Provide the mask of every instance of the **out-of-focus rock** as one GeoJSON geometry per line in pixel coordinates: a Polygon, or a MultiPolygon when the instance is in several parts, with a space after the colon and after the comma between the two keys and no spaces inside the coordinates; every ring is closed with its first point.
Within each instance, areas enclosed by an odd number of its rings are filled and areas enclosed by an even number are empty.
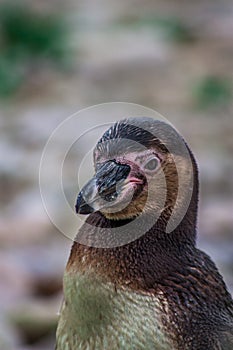
{"type": "Polygon", "coordinates": [[[50,336],[54,336],[57,323],[59,305],[62,299],[57,297],[53,299],[48,301],[41,299],[31,299],[26,303],[17,308],[8,315],[9,318],[21,336],[22,344],[34,344],[41,339],[45,339],[50,336]]]}

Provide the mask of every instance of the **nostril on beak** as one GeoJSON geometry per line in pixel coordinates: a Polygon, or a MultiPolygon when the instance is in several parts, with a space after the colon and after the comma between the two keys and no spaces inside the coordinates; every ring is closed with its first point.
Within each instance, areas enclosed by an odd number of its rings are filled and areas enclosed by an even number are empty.
{"type": "Polygon", "coordinates": [[[114,186],[110,188],[101,188],[98,190],[99,196],[100,194],[100,197],[109,202],[111,202],[115,200],[118,196],[117,189],[116,191],[116,186],[114,186]]]}
{"type": "Polygon", "coordinates": [[[98,192],[99,196],[103,199],[109,202],[113,201],[118,197],[119,193],[120,186],[124,181],[127,177],[130,171],[130,166],[126,164],[122,164],[118,163],[114,160],[110,160],[112,161],[107,161],[99,170],[96,175],[97,180],[96,185],[97,183],[98,192]]]}

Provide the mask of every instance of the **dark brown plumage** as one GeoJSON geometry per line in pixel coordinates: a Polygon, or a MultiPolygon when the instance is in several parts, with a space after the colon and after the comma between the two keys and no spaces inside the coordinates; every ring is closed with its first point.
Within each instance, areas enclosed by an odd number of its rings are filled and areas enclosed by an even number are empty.
{"type": "Polygon", "coordinates": [[[57,350],[98,349],[114,349],[157,350],[163,349],[186,350],[233,349],[233,302],[220,275],[211,259],[204,253],[195,247],[198,194],[198,172],[195,160],[190,150],[183,152],[184,141],[170,125],[147,118],[136,118],[118,122],[104,134],[95,148],[94,155],[96,174],[94,180],[90,181],[79,194],[76,206],[76,212],[86,214],[91,213],[77,235],[77,242],[74,242],[64,277],[64,300],[57,332],[57,350]],[[166,191],[162,211],[158,206],[164,184],[166,191]],[[169,221],[175,224],[172,231],[167,233],[167,226],[169,221]],[[185,205],[185,216],[176,222],[185,205]],[[154,223],[145,232],[148,222],[154,223]],[[188,190],[192,183],[189,202],[188,190]],[[184,190],[179,193],[179,185],[184,190]],[[128,239],[127,244],[120,244],[128,239]],[[193,176],[190,181],[190,170],[193,176]],[[164,183],[160,181],[162,174],[164,183]],[[191,170],[189,160],[189,156],[191,160],[191,170]],[[181,169],[180,175],[177,168],[181,169]],[[144,233],[138,236],[138,232],[144,233]]]}

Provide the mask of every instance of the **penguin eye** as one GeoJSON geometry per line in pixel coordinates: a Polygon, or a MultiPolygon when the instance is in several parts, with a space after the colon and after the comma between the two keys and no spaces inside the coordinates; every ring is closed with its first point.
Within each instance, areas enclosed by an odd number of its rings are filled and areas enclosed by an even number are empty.
{"type": "Polygon", "coordinates": [[[154,157],[155,158],[150,159],[144,166],[144,169],[147,170],[152,171],[156,170],[159,164],[159,160],[158,159],[154,157]]]}

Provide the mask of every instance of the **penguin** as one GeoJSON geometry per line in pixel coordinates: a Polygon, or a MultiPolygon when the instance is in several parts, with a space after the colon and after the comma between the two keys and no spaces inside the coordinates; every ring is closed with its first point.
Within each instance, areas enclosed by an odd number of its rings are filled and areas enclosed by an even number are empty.
{"type": "Polygon", "coordinates": [[[145,117],[123,119],[114,124],[102,135],[93,152],[95,174],[79,192],[75,207],[77,214],[88,215],[86,221],[79,230],[73,243],[64,275],[63,283],[64,299],[61,307],[56,336],[56,350],[233,350],[233,301],[219,272],[209,256],[197,248],[196,244],[199,186],[197,163],[190,148],[174,127],[163,121],[145,117]]]}

